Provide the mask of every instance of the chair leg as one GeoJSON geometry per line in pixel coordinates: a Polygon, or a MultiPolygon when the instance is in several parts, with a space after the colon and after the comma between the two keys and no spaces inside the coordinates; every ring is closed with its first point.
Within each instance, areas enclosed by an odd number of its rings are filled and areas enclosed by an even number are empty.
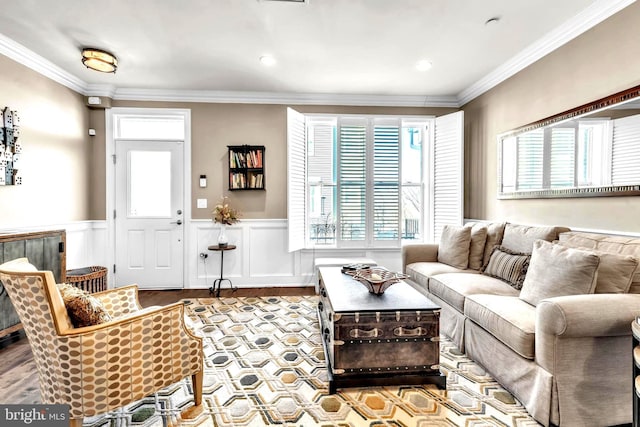
{"type": "Polygon", "coordinates": [[[203,378],[204,374],[203,370],[201,370],[192,376],[192,383],[194,395],[194,402],[195,406],[200,406],[202,402],[203,382],[203,378]]]}
{"type": "Polygon", "coordinates": [[[82,427],[83,422],[83,418],[71,418],[69,421],[69,426],[72,427],[82,427]]]}

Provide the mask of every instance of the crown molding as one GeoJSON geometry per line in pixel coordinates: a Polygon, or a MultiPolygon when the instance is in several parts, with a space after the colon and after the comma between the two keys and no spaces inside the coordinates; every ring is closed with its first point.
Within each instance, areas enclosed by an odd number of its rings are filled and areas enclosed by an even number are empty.
{"type": "Polygon", "coordinates": [[[458,108],[458,102],[455,96],[376,95],[301,93],[252,92],[248,91],[205,91],[142,89],[122,88],[115,91],[113,98],[119,100],[143,101],[183,102],[224,103],[267,104],[304,105],[333,105],[356,106],[385,106],[408,107],[447,107],[458,108]]]}
{"type": "Polygon", "coordinates": [[[87,86],[85,82],[54,64],[48,60],[37,54],[20,44],[0,33],[0,53],[54,81],[79,93],[84,94],[87,86]]]}
{"type": "Polygon", "coordinates": [[[143,101],[231,103],[306,105],[380,106],[399,107],[440,107],[459,108],[506,80],[533,63],[636,1],[637,0],[595,0],[590,6],[534,43],[475,83],[462,91],[457,96],[391,95],[366,95],[303,93],[252,92],[244,91],[205,91],[117,88],[112,85],[89,84],[0,33],[0,53],[58,83],[86,96],[103,96],[120,100],[143,101]]]}
{"type": "Polygon", "coordinates": [[[532,44],[515,56],[466,89],[459,93],[457,97],[459,105],[462,106],[506,80],[525,68],[598,24],[637,0],[596,0],[588,7],[532,44]]]}

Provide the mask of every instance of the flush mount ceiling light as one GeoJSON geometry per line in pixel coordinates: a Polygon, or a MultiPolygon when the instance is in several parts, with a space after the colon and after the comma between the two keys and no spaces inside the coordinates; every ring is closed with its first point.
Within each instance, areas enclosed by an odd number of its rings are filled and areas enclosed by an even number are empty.
{"type": "Polygon", "coordinates": [[[264,55],[259,58],[259,59],[262,65],[263,64],[265,66],[272,66],[276,64],[276,59],[272,56],[268,55],[264,55]]]}
{"type": "Polygon", "coordinates": [[[112,54],[103,50],[92,48],[84,48],[82,51],[82,62],[86,67],[100,72],[109,73],[115,73],[117,69],[117,58],[112,54]]]}
{"type": "Polygon", "coordinates": [[[420,71],[427,71],[431,69],[433,65],[429,60],[424,59],[419,61],[416,64],[416,69],[420,71]]]}

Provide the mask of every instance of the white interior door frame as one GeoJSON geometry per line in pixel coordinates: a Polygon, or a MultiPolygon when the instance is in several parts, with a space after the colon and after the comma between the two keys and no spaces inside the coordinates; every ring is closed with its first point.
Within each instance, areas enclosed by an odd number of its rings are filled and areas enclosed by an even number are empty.
{"type": "Polygon", "coordinates": [[[116,205],[116,197],[115,190],[116,186],[115,165],[113,160],[116,152],[116,147],[114,131],[115,118],[119,115],[136,115],[153,116],[180,115],[184,117],[185,130],[183,158],[184,183],[183,187],[183,226],[185,231],[183,243],[183,286],[187,287],[190,275],[188,257],[190,245],[189,229],[192,217],[191,210],[191,109],[153,108],[135,108],[116,107],[105,110],[105,141],[106,173],[106,215],[108,248],[107,252],[108,284],[114,284],[114,266],[116,257],[115,253],[116,249],[115,244],[116,237],[114,213],[116,205]]]}

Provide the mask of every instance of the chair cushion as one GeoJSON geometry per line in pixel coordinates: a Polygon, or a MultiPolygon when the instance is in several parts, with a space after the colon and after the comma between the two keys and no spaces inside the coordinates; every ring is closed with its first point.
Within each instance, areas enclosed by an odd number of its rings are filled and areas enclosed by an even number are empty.
{"type": "Polygon", "coordinates": [[[464,313],[467,317],[487,331],[518,354],[528,359],[535,359],[535,307],[523,301],[516,296],[481,295],[469,295],[465,303],[464,313]]]}
{"type": "Polygon", "coordinates": [[[95,325],[110,321],[113,319],[108,313],[103,305],[99,300],[83,290],[66,283],[56,285],[62,297],[70,319],[74,327],[82,327],[95,325]]]}
{"type": "Polygon", "coordinates": [[[435,275],[446,273],[478,273],[477,271],[460,269],[443,263],[435,262],[419,262],[415,263],[409,264],[406,267],[406,273],[412,281],[413,281],[428,289],[428,282],[429,278],[435,275]]]}
{"type": "Polygon", "coordinates": [[[438,249],[438,262],[444,263],[448,265],[462,269],[466,269],[468,265],[470,245],[471,241],[471,227],[458,227],[449,225],[445,225],[443,229],[438,249]]]}
{"type": "Polygon", "coordinates": [[[519,292],[503,281],[498,279],[483,275],[474,273],[446,273],[433,276],[429,281],[429,292],[435,295],[453,307],[461,313],[465,312],[464,311],[465,298],[470,295],[483,294],[517,296],[519,292]]]}
{"type": "Polygon", "coordinates": [[[595,289],[598,265],[600,261],[598,256],[591,252],[566,247],[541,240],[537,240],[534,245],[530,263],[520,295],[521,299],[533,305],[537,305],[541,300],[552,297],[593,293],[595,289]]]}
{"type": "Polygon", "coordinates": [[[530,255],[511,251],[501,246],[495,246],[488,263],[482,269],[480,273],[503,280],[512,286],[517,290],[521,290],[530,261],[530,255]]]}
{"type": "Polygon", "coordinates": [[[34,272],[38,271],[36,267],[28,262],[28,258],[19,258],[6,262],[0,265],[0,270],[11,272],[34,272]]]}

